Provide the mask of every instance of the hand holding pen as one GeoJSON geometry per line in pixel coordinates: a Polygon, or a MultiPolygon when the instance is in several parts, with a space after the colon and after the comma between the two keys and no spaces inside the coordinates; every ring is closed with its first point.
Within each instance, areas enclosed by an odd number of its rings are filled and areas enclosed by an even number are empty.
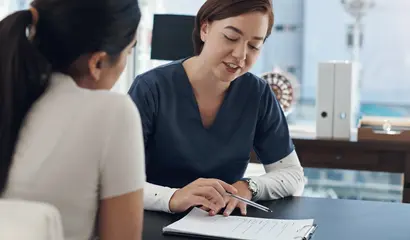
{"type": "Polygon", "coordinates": [[[235,194],[238,192],[233,186],[222,181],[217,179],[207,179],[201,178],[196,180],[182,188],[177,190],[172,196],[169,202],[169,207],[170,211],[176,213],[183,212],[194,206],[202,206],[203,209],[209,211],[218,212],[222,208],[226,206],[225,195],[226,197],[226,192],[231,192],[235,194]]]}
{"type": "MultiPolygon", "coordinates": [[[[247,205],[254,207],[266,212],[273,212],[268,208],[266,207],[251,201],[252,195],[248,187],[246,182],[242,181],[239,181],[232,185],[236,190],[237,188],[237,193],[232,193],[228,191],[226,193],[224,199],[225,197],[226,204],[225,209],[223,213],[224,216],[228,216],[232,213],[235,208],[239,208],[241,212],[242,216],[247,214],[247,205]]],[[[217,211],[209,210],[209,215],[213,216],[217,214],[219,210],[217,211]]]]}

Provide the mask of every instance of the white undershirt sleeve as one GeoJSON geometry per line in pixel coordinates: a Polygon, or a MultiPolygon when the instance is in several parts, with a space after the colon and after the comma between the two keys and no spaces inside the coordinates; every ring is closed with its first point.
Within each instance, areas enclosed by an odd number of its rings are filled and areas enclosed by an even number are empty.
{"type": "Polygon", "coordinates": [[[266,174],[260,176],[254,177],[250,177],[257,183],[258,189],[258,193],[253,200],[270,200],[282,198],[289,196],[297,196],[302,194],[306,181],[304,175],[303,169],[301,165],[297,155],[295,151],[292,151],[289,155],[282,159],[272,164],[264,165],[265,170],[266,174]]]}
{"type": "MultiPolygon", "coordinates": [[[[292,195],[295,196],[301,195],[304,189],[305,181],[304,173],[295,150],[286,157],[275,163],[264,166],[266,174],[258,177],[250,177],[258,184],[258,193],[253,200],[270,200],[277,199],[292,195]]],[[[149,183],[146,183],[144,190],[144,207],[146,210],[161,211],[170,213],[169,206],[169,201],[177,189],[173,188],[165,187],[149,183]]]]}
{"type": "Polygon", "coordinates": [[[144,186],[144,209],[148,210],[157,211],[161,211],[171,213],[170,209],[169,208],[169,202],[171,198],[177,189],[173,188],[166,187],[153,184],[147,182],[144,186]]]}

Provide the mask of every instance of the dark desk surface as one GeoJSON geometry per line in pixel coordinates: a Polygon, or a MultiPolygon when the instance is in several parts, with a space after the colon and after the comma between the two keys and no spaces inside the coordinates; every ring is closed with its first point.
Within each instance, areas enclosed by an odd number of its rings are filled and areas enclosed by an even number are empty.
{"type": "MultiPolygon", "coordinates": [[[[392,203],[348,200],[295,197],[295,198],[284,199],[270,202],[262,202],[263,205],[268,206],[275,212],[267,213],[248,207],[248,215],[255,217],[288,219],[302,219],[313,218],[318,227],[312,239],[313,240],[384,240],[388,239],[395,240],[410,240],[410,204],[392,203]]],[[[178,239],[191,239],[184,237],[162,236],[162,227],[168,225],[182,216],[163,213],[145,211],[143,240],[178,239]]]]}

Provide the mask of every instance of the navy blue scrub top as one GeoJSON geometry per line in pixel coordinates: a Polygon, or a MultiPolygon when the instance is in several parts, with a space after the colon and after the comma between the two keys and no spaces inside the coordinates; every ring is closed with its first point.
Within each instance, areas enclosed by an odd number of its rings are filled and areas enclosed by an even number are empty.
{"type": "Polygon", "coordinates": [[[287,156],[293,151],[294,147],[290,137],[286,120],[273,92],[267,82],[248,72],[233,81],[228,89],[223,102],[212,125],[208,129],[203,126],[198,107],[190,82],[182,64],[183,60],[179,60],[156,68],[136,77],[129,91],[131,97],[137,106],[141,116],[145,145],[147,182],[154,184],[176,188],[180,188],[199,178],[216,178],[231,184],[242,178],[249,162],[251,149],[254,149],[260,161],[264,164],[271,164],[287,156]]]}

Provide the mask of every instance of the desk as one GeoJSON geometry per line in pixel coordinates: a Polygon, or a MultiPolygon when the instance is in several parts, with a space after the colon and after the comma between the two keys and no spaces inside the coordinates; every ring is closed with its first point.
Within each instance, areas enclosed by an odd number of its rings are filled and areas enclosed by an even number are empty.
{"type": "MultiPolygon", "coordinates": [[[[271,208],[275,212],[271,213],[266,213],[248,206],[248,215],[255,217],[264,217],[290,219],[297,219],[314,218],[318,226],[316,231],[312,240],[383,240],[387,239],[402,240],[409,240],[410,232],[409,224],[410,222],[410,205],[406,204],[349,200],[295,197],[268,202],[262,202],[262,204],[271,208]]],[[[182,216],[163,213],[145,211],[143,240],[159,240],[164,239],[183,240],[192,238],[169,236],[162,236],[162,227],[168,225],[182,216]]]]}
{"type": "MultiPolygon", "coordinates": [[[[303,167],[355,170],[374,171],[396,173],[404,173],[403,195],[402,202],[406,203],[410,203],[410,144],[379,141],[355,141],[327,140],[311,138],[295,138],[294,136],[293,141],[300,160],[303,167]]],[[[251,155],[251,162],[257,162],[254,152],[251,155]]]]}

